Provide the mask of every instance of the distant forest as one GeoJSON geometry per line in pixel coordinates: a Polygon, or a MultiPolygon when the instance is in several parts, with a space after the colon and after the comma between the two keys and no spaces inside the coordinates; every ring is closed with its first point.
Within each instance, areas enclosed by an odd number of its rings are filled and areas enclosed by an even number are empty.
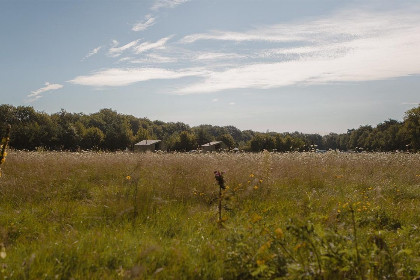
{"type": "Polygon", "coordinates": [[[339,150],[346,151],[407,151],[416,152],[420,151],[420,106],[407,111],[402,122],[390,119],[379,124],[375,127],[365,125],[342,134],[332,133],[322,136],[318,134],[306,134],[297,132],[287,133],[280,133],[272,132],[262,133],[249,130],[242,131],[233,126],[223,126],[203,125],[192,127],[181,122],[175,122],[152,121],[146,118],[138,118],[131,115],[120,114],[110,109],[103,109],[94,114],[69,113],[64,110],[50,115],[44,112],[35,111],[33,107],[23,106],[0,105],[0,135],[4,136],[7,124],[11,124],[10,146],[15,149],[24,150],[65,150],[69,151],[86,150],[98,150],[115,151],[133,147],[135,143],[147,139],[160,139],[168,151],[188,151],[196,149],[201,145],[215,140],[222,141],[230,148],[238,147],[243,150],[256,152],[264,150],[284,152],[289,151],[339,150]]]}

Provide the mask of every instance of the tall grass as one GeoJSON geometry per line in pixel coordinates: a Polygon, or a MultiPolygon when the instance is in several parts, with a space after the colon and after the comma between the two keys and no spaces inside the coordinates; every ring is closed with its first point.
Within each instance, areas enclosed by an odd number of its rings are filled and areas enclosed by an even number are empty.
{"type": "Polygon", "coordinates": [[[145,154],[111,153],[10,152],[0,180],[0,276],[10,279],[217,279],[348,279],[412,279],[420,274],[420,158],[419,154],[392,154],[298,153],[276,154],[267,153],[251,154],[145,154]],[[224,171],[223,210],[223,228],[219,228],[219,187],[214,177],[214,170],[224,171]]]}

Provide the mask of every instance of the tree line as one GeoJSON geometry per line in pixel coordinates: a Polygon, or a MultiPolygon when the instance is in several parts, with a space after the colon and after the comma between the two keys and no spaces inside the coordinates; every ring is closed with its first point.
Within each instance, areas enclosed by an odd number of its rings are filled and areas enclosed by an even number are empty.
{"type": "Polygon", "coordinates": [[[318,134],[306,134],[297,132],[289,133],[280,133],[272,132],[262,133],[249,130],[242,131],[233,126],[225,126],[203,125],[192,127],[181,122],[172,122],[152,121],[146,118],[140,118],[130,115],[121,114],[111,109],[104,109],[92,114],[70,113],[63,110],[53,114],[35,111],[33,107],[25,106],[0,105],[0,135],[4,135],[8,123],[12,126],[10,140],[10,146],[15,149],[26,150],[44,149],[49,150],[103,150],[112,151],[130,149],[139,141],[149,139],[161,139],[166,150],[173,151],[188,151],[196,149],[202,145],[211,141],[221,141],[230,149],[237,147],[244,150],[257,152],[265,149],[270,151],[275,150],[280,152],[293,151],[329,150],[380,151],[420,151],[420,106],[407,111],[402,122],[390,119],[378,124],[375,128],[367,124],[356,129],[350,129],[345,133],[340,134],[332,133],[322,136],[318,134]]]}

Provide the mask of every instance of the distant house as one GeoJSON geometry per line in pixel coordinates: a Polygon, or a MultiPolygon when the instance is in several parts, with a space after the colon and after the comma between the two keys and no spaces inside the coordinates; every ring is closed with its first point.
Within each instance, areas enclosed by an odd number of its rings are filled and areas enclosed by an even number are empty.
{"type": "Polygon", "coordinates": [[[212,141],[214,142],[210,142],[203,145],[201,145],[202,150],[205,152],[218,151],[223,148],[225,148],[225,144],[221,141],[212,141]]]}
{"type": "Polygon", "coordinates": [[[163,149],[162,148],[162,144],[161,140],[143,140],[140,142],[135,144],[134,147],[134,151],[137,152],[145,152],[149,151],[152,152],[163,149]]]}

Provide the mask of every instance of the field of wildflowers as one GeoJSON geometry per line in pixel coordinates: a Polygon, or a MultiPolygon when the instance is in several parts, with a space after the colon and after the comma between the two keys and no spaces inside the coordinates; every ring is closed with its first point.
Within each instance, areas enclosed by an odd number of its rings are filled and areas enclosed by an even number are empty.
{"type": "Polygon", "coordinates": [[[6,279],[411,279],[420,276],[420,155],[399,153],[312,153],[184,154],[83,153],[10,151],[6,161],[2,166],[3,174],[0,180],[0,277],[6,279]]]}

